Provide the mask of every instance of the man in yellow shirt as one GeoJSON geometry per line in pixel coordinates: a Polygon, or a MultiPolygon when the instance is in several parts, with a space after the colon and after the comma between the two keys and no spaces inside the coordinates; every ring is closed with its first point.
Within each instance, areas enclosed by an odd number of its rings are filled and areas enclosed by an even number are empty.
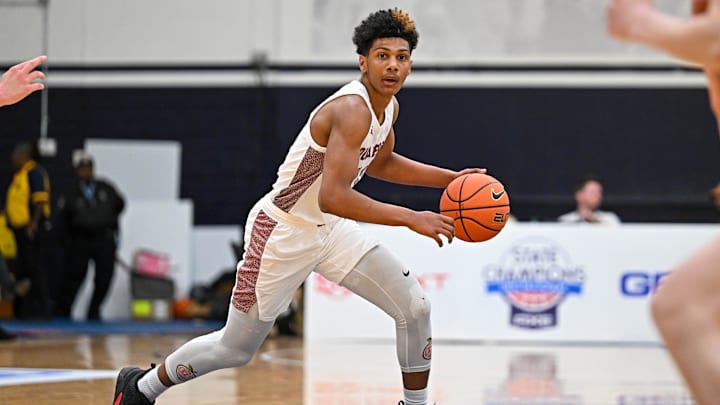
{"type": "Polygon", "coordinates": [[[35,161],[35,149],[31,143],[25,142],[17,145],[13,151],[12,158],[16,171],[7,193],[6,206],[6,212],[8,223],[14,234],[17,246],[17,252],[15,274],[18,279],[29,278],[32,286],[29,295],[22,299],[16,300],[16,316],[20,318],[48,318],[50,313],[49,296],[43,260],[44,235],[49,226],[50,206],[49,202],[50,192],[49,180],[44,168],[35,161]]]}

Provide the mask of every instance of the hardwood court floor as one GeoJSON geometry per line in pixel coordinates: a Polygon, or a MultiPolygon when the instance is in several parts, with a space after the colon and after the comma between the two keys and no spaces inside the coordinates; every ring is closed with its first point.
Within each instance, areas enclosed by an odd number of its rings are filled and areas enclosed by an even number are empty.
{"type": "MultiPolygon", "coordinates": [[[[509,345],[439,342],[435,344],[430,398],[440,405],[526,405],[686,405],[692,403],[664,349],[656,346],[509,345]]],[[[393,345],[389,342],[307,343],[295,338],[269,338],[262,347],[259,354],[245,368],[219,371],[169,390],[157,401],[158,405],[211,405],[257,405],[261,404],[294,405],[396,405],[401,396],[400,384],[393,345]]],[[[0,405],[80,405],[111,404],[116,370],[127,364],[145,365],[159,360],[191,336],[185,335],[118,335],[96,336],[79,335],[66,337],[24,339],[13,342],[0,342],[0,405]]]]}

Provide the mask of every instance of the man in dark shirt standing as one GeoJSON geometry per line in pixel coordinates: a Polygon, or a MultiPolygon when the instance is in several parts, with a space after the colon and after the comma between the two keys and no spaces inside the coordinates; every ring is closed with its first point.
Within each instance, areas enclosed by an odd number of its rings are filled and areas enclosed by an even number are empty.
{"type": "Polygon", "coordinates": [[[94,287],[87,313],[87,320],[100,320],[100,308],[107,295],[113,276],[119,230],[118,219],[125,206],[124,198],[115,187],[106,181],[95,178],[93,160],[89,154],[82,152],[75,156],[75,165],[78,177],[68,192],[59,199],[58,204],[59,208],[58,219],[61,225],[62,239],[66,249],[67,266],[54,314],[59,317],[69,318],[77,293],[85,278],[90,260],[94,262],[94,287]]]}

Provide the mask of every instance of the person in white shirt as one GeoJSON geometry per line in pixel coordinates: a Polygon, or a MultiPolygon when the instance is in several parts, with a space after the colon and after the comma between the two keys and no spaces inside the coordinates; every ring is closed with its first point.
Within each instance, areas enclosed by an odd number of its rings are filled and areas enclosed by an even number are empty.
{"type": "Polygon", "coordinates": [[[586,223],[616,225],[621,223],[620,218],[613,212],[600,210],[603,196],[603,187],[599,179],[594,177],[586,177],[576,187],[574,196],[576,201],[576,210],[562,215],[557,220],[562,223],[586,223]]]}

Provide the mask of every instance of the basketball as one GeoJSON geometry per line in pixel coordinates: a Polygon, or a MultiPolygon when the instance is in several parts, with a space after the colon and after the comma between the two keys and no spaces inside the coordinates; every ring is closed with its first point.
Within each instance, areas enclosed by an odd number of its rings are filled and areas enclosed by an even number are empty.
{"type": "Polygon", "coordinates": [[[445,189],[440,200],[440,213],[454,219],[456,237],[467,242],[480,242],[488,240],[496,236],[504,228],[510,209],[509,196],[502,183],[493,177],[485,174],[473,173],[455,178],[445,189]]]}

